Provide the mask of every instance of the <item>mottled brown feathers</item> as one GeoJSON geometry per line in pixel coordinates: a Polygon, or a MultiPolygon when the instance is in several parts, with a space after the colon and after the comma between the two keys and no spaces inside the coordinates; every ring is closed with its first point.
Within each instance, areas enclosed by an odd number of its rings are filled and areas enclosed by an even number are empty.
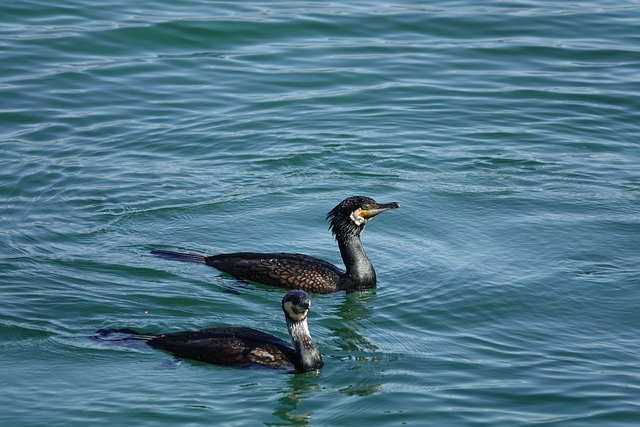
{"type": "Polygon", "coordinates": [[[279,253],[254,253],[242,252],[205,257],[206,264],[212,266],[237,278],[267,285],[292,289],[302,289],[315,293],[329,293],[338,291],[339,278],[345,273],[332,264],[317,258],[301,254],[279,253]]]}
{"type": "Polygon", "coordinates": [[[286,342],[272,335],[254,329],[241,327],[230,327],[226,328],[212,328],[199,331],[160,335],[146,342],[152,347],[168,351],[178,357],[216,364],[240,367],[258,365],[273,369],[292,369],[296,355],[294,349],[286,342]]]}

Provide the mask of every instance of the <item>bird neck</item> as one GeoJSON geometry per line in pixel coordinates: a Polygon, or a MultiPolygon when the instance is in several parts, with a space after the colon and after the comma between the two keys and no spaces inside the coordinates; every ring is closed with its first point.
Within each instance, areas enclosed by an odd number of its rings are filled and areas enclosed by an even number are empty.
{"type": "Polygon", "coordinates": [[[339,247],[346,270],[345,278],[349,287],[362,288],[369,288],[375,286],[376,282],[376,275],[373,267],[365,252],[359,235],[348,235],[343,238],[338,240],[339,247]]]}
{"type": "Polygon", "coordinates": [[[296,369],[303,372],[305,371],[316,370],[321,368],[323,364],[322,356],[319,350],[313,342],[309,332],[306,319],[301,321],[294,320],[287,316],[286,315],[287,325],[298,360],[295,364],[296,369]]]}

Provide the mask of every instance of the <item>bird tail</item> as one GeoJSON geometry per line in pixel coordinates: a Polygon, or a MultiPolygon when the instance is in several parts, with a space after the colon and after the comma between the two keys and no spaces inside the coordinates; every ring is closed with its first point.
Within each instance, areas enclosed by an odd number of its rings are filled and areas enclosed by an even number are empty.
{"type": "Polygon", "coordinates": [[[203,264],[206,263],[205,258],[207,258],[203,255],[191,253],[185,253],[168,250],[159,249],[155,249],[150,252],[154,255],[161,258],[173,260],[186,262],[199,263],[203,264]]]}
{"type": "Polygon", "coordinates": [[[117,329],[99,329],[91,338],[97,341],[114,342],[121,342],[146,341],[153,339],[156,336],[152,334],[142,334],[128,328],[123,328],[117,329]]]}
{"type": "Polygon", "coordinates": [[[91,336],[91,340],[98,341],[104,345],[137,350],[143,350],[148,349],[148,342],[157,336],[156,335],[150,334],[141,334],[133,330],[126,328],[122,329],[101,329],[91,336]]]}

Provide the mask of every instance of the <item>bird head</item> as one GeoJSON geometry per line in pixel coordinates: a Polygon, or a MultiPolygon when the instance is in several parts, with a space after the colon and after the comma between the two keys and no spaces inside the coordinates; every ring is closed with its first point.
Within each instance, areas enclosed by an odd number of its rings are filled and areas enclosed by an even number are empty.
{"type": "Polygon", "coordinates": [[[291,290],[283,297],[282,304],[282,308],[287,316],[296,321],[306,320],[311,304],[310,296],[305,291],[299,290],[291,290]]]}
{"type": "Polygon", "coordinates": [[[385,211],[392,209],[396,209],[400,207],[399,203],[394,202],[383,204],[377,202],[372,198],[364,196],[351,196],[341,202],[327,214],[327,218],[330,222],[330,228],[336,237],[341,233],[350,233],[359,235],[367,222],[377,215],[385,211]]]}

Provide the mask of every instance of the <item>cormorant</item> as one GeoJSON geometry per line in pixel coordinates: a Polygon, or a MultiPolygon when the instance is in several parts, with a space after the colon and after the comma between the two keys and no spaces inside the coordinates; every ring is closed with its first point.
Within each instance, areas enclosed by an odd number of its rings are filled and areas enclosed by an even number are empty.
{"type": "Polygon", "coordinates": [[[323,365],[321,353],[313,342],[308,329],[307,316],[311,303],[309,295],[301,290],[288,291],[282,300],[282,307],[293,346],[287,342],[270,334],[247,327],[217,327],[200,330],[163,334],[153,334],[139,333],[131,329],[99,329],[92,338],[100,341],[121,342],[142,341],[151,347],[167,351],[180,358],[190,359],[213,364],[241,367],[261,367],[273,369],[287,369],[294,373],[319,370],[323,365]]]}
{"type": "Polygon", "coordinates": [[[368,289],[376,286],[376,276],[375,271],[363,248],[360,236],[367,222],[380,213],[392,209],[396,209],[401,206],[396,202],[380,204],[371,198],[363,196],[352,196],[342,201],[327,214],[326,219],[330,221],[330,228],[337,241],[346,270],[344,271],[330,263],[321,259],[306,255],[294,253],[260,253],[246,252],[222,254],[209,256],[158,249],[153,249],[151,253],[160,257],[176,260],[206,264],[240,279],[263,284],[291,289],[301,289],[315,293],[328,293],[344,290],[368,289]]]}

